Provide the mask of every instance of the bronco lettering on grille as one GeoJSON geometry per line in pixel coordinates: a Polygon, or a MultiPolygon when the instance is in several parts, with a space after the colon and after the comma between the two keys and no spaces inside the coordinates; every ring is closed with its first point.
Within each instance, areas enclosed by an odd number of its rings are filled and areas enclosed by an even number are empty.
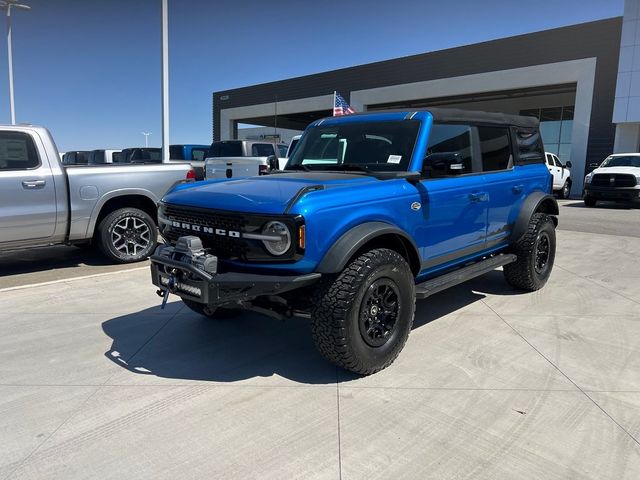
{"type": "Polygon", "coordinates": [[[241,236],[240,232],[210,227],[176,221],[172,221],[171,224],[173,227],[178,228],[184,230],[189,230],[195,232],[200,232],[209,234],[214,235],[222,236],[226,236],[234,238],[240,238],[241,236]]]}

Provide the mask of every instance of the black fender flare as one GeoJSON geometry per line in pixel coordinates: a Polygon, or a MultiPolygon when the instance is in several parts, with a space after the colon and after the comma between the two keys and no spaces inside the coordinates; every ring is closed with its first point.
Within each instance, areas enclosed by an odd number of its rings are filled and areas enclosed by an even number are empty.
{"type": "Polygon", "coordinates": [[[559,215],[559,209],[557,201],[553,195],[539,191],[535,191],[528,196],[521,205],[520,212],[514,225],[510,239],[510,244],[515,244],[520,240],[527,230],[530,220],[534,213],[542,212],[551,216],[556,227],[558,223],[557,215],[559,215]]]}
{"type": "Polygon", "coordinates": [[[343,233],[333,245],[328,250],[319,264],[315,271],[321,273],[337,273],[343,270],[350,259],[365,245],[375,239],[387,235],[393,235],[400,238],[409,257],[408,262],[416,275],[420,268],[420,258],[419,251],[413,239],[405,232],[399,228],[387,223],[377,221],[373,221],[358,225],[343,233]]]}

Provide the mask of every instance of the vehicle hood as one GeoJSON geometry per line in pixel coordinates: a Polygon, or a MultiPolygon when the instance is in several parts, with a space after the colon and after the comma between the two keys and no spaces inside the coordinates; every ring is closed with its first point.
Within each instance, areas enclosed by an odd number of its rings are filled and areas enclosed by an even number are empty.
{"type": "Polygon", "coordinates": [[[162,201],[166,203],[193,207],[256,213],[279,214],[284,213],[288,205],[300,191],[306,187],[318,186],[324,189],[330,189],[350,187],[379,182],[376,178],[364,175],[345,173],[317,172],[297,172],[293,173],[285,173],[231,180],[226,179],[185,184],[165,195],[162,201]]]}
{"type": "Polygon", "coordinates": [[[592,171],[593,174],[631,174],[636,176],[640,176],[640,168],[636,167],[601,167],[603,168],[598,168],[592,171]]]}

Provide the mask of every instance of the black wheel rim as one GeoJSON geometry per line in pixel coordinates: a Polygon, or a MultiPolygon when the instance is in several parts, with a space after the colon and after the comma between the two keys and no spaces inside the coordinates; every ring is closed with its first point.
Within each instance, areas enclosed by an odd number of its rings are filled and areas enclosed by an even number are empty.
{"type": "Polygon", "coordinates": [[[400,297],[397,285],[391,280],[387,278],[383,278],[377,280],[370,285],[365,293],[361,304],[359,320],[359,325],[361,336],[368,345],[372,347],[379,347],[385,344],[392,337],[395,330],[400,309],[400,297]]]}
{"type": "Polygon", "coordinates": [[[549,235],[545,232],[541,232],[537,238],[535,254],[535,269],[538,274],[544,273],[548,267],[548,265],[550,254],[550,240],[549,235]]]}

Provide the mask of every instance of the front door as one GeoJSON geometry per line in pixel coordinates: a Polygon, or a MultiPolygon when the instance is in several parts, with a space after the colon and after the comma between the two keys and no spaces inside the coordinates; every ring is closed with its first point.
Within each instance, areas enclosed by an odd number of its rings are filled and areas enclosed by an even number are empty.
{"type": "Polygon", "coordinates": [[[434,124],[431,129],[425,162],[422,169],[427,177],[418,184],[422,202],[423,221],[417,232],[417,239],[422,256],[423,270],[442,266],[483,250],[485,245],[488,205],[489,198],[482,175],[479,171],[479,152],[475,152],[472,143],[471,127],[464,125],[434,124]],[[460,163],[455,163],[444,166],[441,160],[453,155],[460,159],[460,163]]]}
{"type": "Polygon", "coordinates": [[[33,139],[28,133],[8,131],[0,131],[0,243],[46,239],[53,236],[56,223],[56,197],[52,173],[47,160],[41,161],[33,139]]]}

